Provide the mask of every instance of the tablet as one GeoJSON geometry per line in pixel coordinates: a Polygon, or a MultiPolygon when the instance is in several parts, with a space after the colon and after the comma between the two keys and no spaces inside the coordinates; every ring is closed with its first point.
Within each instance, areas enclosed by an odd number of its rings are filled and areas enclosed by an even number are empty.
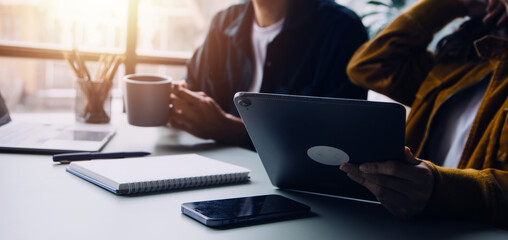
{"type": "Polygon", "coordinates": [[[233,99],[237,109],[246,126],[248,133],[268,175],[272,184],[279,188],[368,200],[375,200],[374,196],[362,186],[350,180],[339,168],[343,162],[358,163],[373,161],[400,160],[404,158],[405,132],[405,109],[401,104],[344,99],[256,93],[238,92],[233,99]]]}

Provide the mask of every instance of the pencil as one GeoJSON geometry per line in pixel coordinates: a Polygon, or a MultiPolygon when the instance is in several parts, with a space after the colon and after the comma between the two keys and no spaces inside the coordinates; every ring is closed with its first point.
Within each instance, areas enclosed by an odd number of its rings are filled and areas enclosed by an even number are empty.
{"type": "Polygon", "coordinates": [[[104,81],[105,79],[106,81],[106,76],[112,64],[114,56],[110,55],[106,57],[106,61],[104,69],[103,68],[100,76],[100,80],[104,81]]]}
{"type": "Polygon", "coordinates": [[[98,81],[100,77],[101,69],[102,66],[104,61],[105,55],[101,54],[98,61],[98,65],[94,80],[98,81]]]}
{"type": "Polygon", "coordinates": [[[79,51],[76,49],[73,50],[76,58],[77,64],[78,62],[80,73],[81,71],[81,77],[82,75],[84,79],[84,74],[86,74],[86,76],[88,79],[88,81],[91,81],[91,77],[86,67],[86,66],[82,60],[79,55],[79,51]]]}
{"type": "Polygon", "coordinates": [[[106,78],[107,81],[111,82],[121,62],[123,62],[123,57],[116,55],[113,61],[112,67],[113,66],[111,71],[109,73],[106,78]]]}
{"type": "Polygon", "coordinates": [[[67,61],[71,67],[72,70],[76,76],[77,77],[78,77],[79,79],[80,75],[74,64],[72,60],[67,52],[63,52],[63,55],[64,57],[67,61]]]}

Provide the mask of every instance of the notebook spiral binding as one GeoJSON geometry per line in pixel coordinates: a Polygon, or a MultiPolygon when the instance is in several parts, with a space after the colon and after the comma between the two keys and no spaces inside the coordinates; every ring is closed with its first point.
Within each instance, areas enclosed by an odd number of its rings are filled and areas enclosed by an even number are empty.
{"type": "Polygon", "coordinates": [[[178,178],[174,179],[146,181],[130,183],[127,184],[128,190],[127,194],[131,194],[140,193],[160,191],[177,189],[184,188],[198,187],[202,186],[222,184],[234,183],[248,180],[248,173],[232,173],[234,174],[229,174],[211,175],[196,177],[178,178]]]}

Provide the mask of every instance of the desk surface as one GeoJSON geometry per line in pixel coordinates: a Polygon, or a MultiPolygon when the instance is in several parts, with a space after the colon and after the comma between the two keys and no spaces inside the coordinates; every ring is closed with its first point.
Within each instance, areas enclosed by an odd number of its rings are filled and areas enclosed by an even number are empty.
{"type": "MultiPolygon", "coordinates": [[[[54,164],[50,155],[10,154],[0,154],[0,239],[267,239],[427,239],[431,238],[450,239],[507,239],[508,232],[483,224],[447,219],[421,219],[409,221],[400,220],[392,216],[379,205],[334,198],[280,190],[272,186],[256,153],[239,148],[223,146],[195,138],[187,134],[162,127],[154,128],[144,128],[129,126],[126,122],[125,117],[120,115],[112,118],[118,132],[103,151],[148,151],[156,155],[188,153],[196,153],[212,158],[246,167],[251,170],[251,182],[246,184],[187,190],[139,196],[117,196],[70,174],[65,171],[66,165],[54,164]],[[309,205],[315,215],[307,218],[220,230],[209,228],[181,214],[180,203],[192,201],[269,194],[273,193],[283,195],[309,205]]],[[[46,115],[44,117],[64,119],[60,121],[73,121],[72,117],[67,115],[46,115]]],[[[14,121],[25,118],[34,119],[33,115],[17,115],[14,121]]]]}

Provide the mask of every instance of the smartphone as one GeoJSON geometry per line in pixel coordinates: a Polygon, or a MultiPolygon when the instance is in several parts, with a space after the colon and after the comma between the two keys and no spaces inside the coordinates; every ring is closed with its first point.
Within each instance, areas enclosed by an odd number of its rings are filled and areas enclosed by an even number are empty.
{"type": "Polygon", "coordinates": [[[236,198],[204,201],[183,203],[181,206],[182,213],[210,227],[221,227],[239,224],[244,224],[270,220],[279,220],[296,217],[303,216],[310,213],[310,207],[306,205],[279,195],[262,195],[260,196],[255,196],[236,198]]]}

